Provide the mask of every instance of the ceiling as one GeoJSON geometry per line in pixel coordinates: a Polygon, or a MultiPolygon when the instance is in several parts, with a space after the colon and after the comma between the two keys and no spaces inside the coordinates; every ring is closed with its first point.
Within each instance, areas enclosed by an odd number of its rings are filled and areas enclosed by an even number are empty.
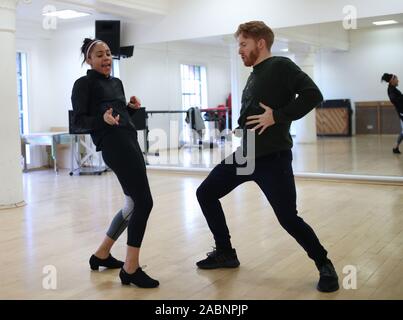
{"type": "Polygon", "coordinates": [[[126,22],[134,22],[140,24],[152,23],[157,20],[162,18],[164,15],[163,11],[153,10],[141,7],[124,7],[116,5],[108,1],[82,0],[66,0],[62,1],[52,0],[26,0],[24,1],[20,1],[17,7],[17,20],[22,20],[26,22],[38,23],[42,23],[43,19],[43,11],[61,10],[68,9],[76,10],[82,12],[89,13],[90,16],[69,20],[65,20],[59,19],[61,24],[72,24],[76,22],[99,20],[116,19],[126,22]]]}
{"type": "MultiPolygon", "coordinates": [[[[157,17],[162,17],[166,15],[163,9],[157,9],[145,8],[144,4],[142,5],[134,5],[134,3],[141,3],[141,1],[116,1],[113,5],[113,1],[103,0],[20,0],[19,4],[17,7],[17,19],[22,19],[32,21],[42,21],[42,11],[47,6],[53,6],[57,9],[74,9],[86,12],[91,14],[94,19],[102,18],[106,16],[135,22],[145,22],[149,19],[151,21],[157,17]],[[119,3],[121,2],[125,5],[119,3]]],[[[372,22],[385,19],[395,20],[403,24],[403,13],[391,15],[368,18],[358,19],[358,28],[362,28],[373,27],[372,22]]],[[[84,20],[89,18],[78,18],[84,20]]]]}
{"type": "Polygon", "coordinates": [[[388,20],[394,20],[398,22],[400,23],[398,24],[403,24],[403,13],[399,14],[397,14],[384,16],[380,16],[368,18],[358,19],[357,24],[358,29],[363,28],[380,28],[377,26],[373,25],[373,22],[377,21],[388,20]]]}
{"type": "MultiPolygon", "coordinates": [[[[37,23],[42,23],[43,19],[42,13],[44,9],[51,10],[54,8],[58,10],[67,9],[73,9],[91,14],[90,16],[69,20],[57,20],[63,25],[74,24],[80,22],[99,20],[111,20],[118,19],[124,22],[139,24],[151,24],[165,16],[164,10],[155,10],[145,7],[145,2],[125,0],[127,5],[137,3],[137,6],[125,7],[115,4],[107,0],[63,0],[65,1],[57,0],[26,0],[20,2],[17,8],[17,20],[26,22],[37,23]]],[[[205,38],[189,39],[184,41],[198,44],[214,46],[226,47],[235,42],[233,35],[224,35],[205,38]]],[[[403,24],[403,14],[397,14],[370,18],[358,19],[357,23],[358,29],[365,28],[383,28],[372,25],[372,22],[382,20],[395,20],[403,24]]],[[[283,50],[289,47],[297,48],[308,44],[282,38],[276,40],[273,46],[272,52],[284,52],[283,50]]],[[[335,24],[340,24],[340,22],[335,22],[335,24]]],[[[318,28],[321,28],[319,23],[318,28]]]]}
{"type": "MultiPolygon", "coordinates": [[[[376,21],[391,20],[395,20],[400,24],[396,24],[403,26],[403,13],[401,14],[397,14],[385,16],[380,16],[369,18],[357,19],[357,29],[371,28],[375,29],[380,28],[386,28],[391,26],[376,26],[372,23],[376,21]]],[[[309,44],[300,41],[296,41],[282,37],[281,39],[276,39],[274,43],[272,48],[272,52],[278,53],[279,52],[284,52],[285,49],[289,48],[293,48],[293,50],[301,51],[305,51],[309,50],[309,44]]],[[[231,43],[235,43],[234,35],[221,35],[221,36],[202,38],[191,39],[186,41],[192,43],[225,47],[231,43]]],[[[340,28],[341,21],[337,21],[339,22],[327,23],[327,25],[332,24],[336,27],[340,28]]],[[[317,29],[320,29],[322,24],[317,24],[317,29]]],[[[327,50],[326,47],[322,49],[327,50]]]]}

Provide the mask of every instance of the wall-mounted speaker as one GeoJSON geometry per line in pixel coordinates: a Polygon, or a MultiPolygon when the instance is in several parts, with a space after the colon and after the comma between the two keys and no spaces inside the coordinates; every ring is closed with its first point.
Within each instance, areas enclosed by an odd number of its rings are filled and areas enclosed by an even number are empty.
{"type": "Polygon", "coordinates": [[[109,47],[113,56],[120,57],[120,21],[110,20],[96,20],[95,23],[95,38],[104,41],[109,47]]]}
{"type": "Polygon", "coordinates": [[[124,46],[126,47],[121,47],[120,50],[120,57],[125,58],[129,58],[133,56],[134,46],[124,46]]]}

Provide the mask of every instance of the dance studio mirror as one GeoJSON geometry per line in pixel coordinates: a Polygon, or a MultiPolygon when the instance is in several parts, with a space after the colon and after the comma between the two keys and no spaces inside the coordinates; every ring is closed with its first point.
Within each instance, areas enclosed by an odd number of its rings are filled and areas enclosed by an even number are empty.
{"type": "MultiPolygon", "coordinates": [[[[397,112],[390,102],[387,92],[387,83],[381,81],[382,73],[392,73],[403,78],[403,68],[399,54],[403,51],[403,14],[358,19],[357,25],[347,21],[274,29],[275,37],[272,54],[276,56],[286,56],[292,60],[315,81],[325,99],[324,103],[302,119],[293,123],[290,130],[294,140],[293,153],[293,165],[295,173],[305,173],[365,176],[403,177],[403,165],[402,156],[392,152],[401,128],[397,112]],[[395,20],[397,24],[376,26],[372,23],[376,21],[395,20]]],[[[138,132],[139,143],[146,155],[149,167],[190,170],[208,170],[239,145],[241,140],[228,132],[237,127],[242,91],[252,69],[244,66],[238,54],[238,45],[233,34],[160,43],[134,43],[134,25],[122,19],[121,45],[135,44],[133,56],[115,61],[118,73],[125,86],[127,96],[134,94],[140,96],[147,113],[147,120],[138,132]],[[203,128],[193,132],[189,130],[196,118],[191,108],[199,108],[198,118],[203,128]],[[149,131],[143,130],[146,124],[149,131]]],[[[17,43],[21,52],[27,51],[26,61],[32,76],[51,72],[47,64],[48,47],[56,52],[55,61],[68,65],[71,74],[58,84],[57,94],[63,96],[65,108],[71,109],[70,98],[72,82],[76,76],[86,73],[86,64],[80,69],[81,58],[77,52],[82,36],[94,34],[94,21],[89,19],[73,25],[62,21],[56,31],[39,30],[31,32],[32,26],[41,27],[38,23],[32,25],[24,22],[17,27],[17,43]],[[67,55],[72,58],[66,60],[61,49],[63,42],[69,43],[67,55]]],[[[32,78],[29,99],[32,118],[31,132],[49,132],[54,127],[65,127],[68,122],[67,112],[48,114],[43,106],[58,102],[57,96],[43,97],[39,94],[42,85],[38,78],[32,78]]],[[[30,147],[32,163],[28,169],[46,166],[47,155],[36,146],[30,147]]],[[[59,154],[61,168],[70,168],[70,157],[62,150],[59,154]]],[[[117,18],[97,15],[93,19],[108,20],[117,18]]],[[[22,11],[29,6],[20,6],[22,11]]]]}
{"type": "MultiPolygon", "coordinates": [[[[293,154],[293,165],[295,173],[311,173],[395,177],[403,177],[403,157],[392,152],[401,129],[398,114],[387,96],[387,84],[380,81],[383,73],[388,72],[403,76],[403,68],[400,61],[400,54],[403,50],[403,43],[396,40],[402,38],[403,32],[402,24],[379,26],[372,24],[376,20],[393,20],[403,22],[403,14],[385,17],[358,20],[357,25],[348,25],[348,21],[279,29],[274,29],[276,37],[272,50],[273,56],[286,56],[292,60],[316,82],[326,100],[302,120],[293,122],[291,132],[294,141],[293,154]]],[[[211,168],[239,144],[239,139],[222,130],[235,128],[240,108],[240,96],[252,68],[244,67],[238,55],[238,45],[232,34],[214,37],[136,46],[134,62],[121,61],[121,72],[123,76],[135,71],[147,74],[147,78],[158,79],[160,94],[152,96],[147,105],[148,145],[143,144],[144,134],[140,131],[139,142],[147,152],[149,166],[169,169],[175,167],[197,170],[211,168]],[[196,118],[189,121],[189,114],[199,118],[204,125],[202,131],[189,130],[191,124],[197,126],[196,118]],[[201,112],[192,110],[196,106],[201,112]]],[[[134,87],[144,85],[128,76],[134,87]]]]}

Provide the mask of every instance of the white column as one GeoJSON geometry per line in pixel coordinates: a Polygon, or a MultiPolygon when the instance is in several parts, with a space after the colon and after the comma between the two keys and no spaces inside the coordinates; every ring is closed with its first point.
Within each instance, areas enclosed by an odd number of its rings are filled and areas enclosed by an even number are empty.
{"type": "Polygon", "coordinates": [[[238,119],[240,114],[242,93],[245,86],[248,78],[250,74],[253,70],[249,67],[245,67],[242,60],[239,56],[238,51],[238,43],[231,43],[230,47],[231,69],[231,87],[232,109],[232,128],[235,129],[238,125],[238,119]]]}
{"type": "Polygon", "coordinates": [[[21,146],[19,130],[17,92],[15,32],[16,24],[16,10],[17,0],[0,0],[0,35],[1,51],[0,68],[1,72],[0,93],[1,116],[0,119],[0,208],[7,208],[17,206],[23,204],[23,187],[21,161],[21,146]]]}
{"type": "MultiPolygon", "coordinates": [[[[245,67],[242,60],[239,56],[238,51],[238,44],[235,42],[229,46],[230,50],[231,66],[231,83],[232,123],[232,131],[238,127],[238,119],[240,115],[242,94],[244,88],[247,82],[249,76],[253,69],[249,67],[245,67]]],[[[234,152],[241,143],[241,138],[233,136],[232,145],[232,149],[234,152]]]]}
{"type": "Polygon", "coordinates": [[[252,69],[245,67],[238,53],[238,43],[232,43],[229,47],[231,60],[231,85],[232,123],[232,129],[238,128],[238,120],[241,109],[242,92],[245,86],[252,69]]]}
{"type": "MultiPolygon", "coordinates": [[[[295,122],[296,133],[296,137],[295,141],[298,143],[314,143],[317,141],[316,120],[316,110],[314,109],[309,113],[301,119],[295,122]]],[[[314,79],[315,52],[312,50],[311,52],[301,53],[295,53],[295,63],[309,76],[314,79]]]]}

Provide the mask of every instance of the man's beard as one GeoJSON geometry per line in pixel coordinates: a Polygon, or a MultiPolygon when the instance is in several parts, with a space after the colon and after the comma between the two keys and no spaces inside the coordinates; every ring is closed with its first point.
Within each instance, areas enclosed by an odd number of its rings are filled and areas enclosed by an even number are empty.
{"type": "Polygon", "coordinates": [[[253,66],[258,58],[259,55],[258,48],[256,48],[249,54],[250,55],[246,57],[245,56],[244,65],[248,67],[253,66]]]}

